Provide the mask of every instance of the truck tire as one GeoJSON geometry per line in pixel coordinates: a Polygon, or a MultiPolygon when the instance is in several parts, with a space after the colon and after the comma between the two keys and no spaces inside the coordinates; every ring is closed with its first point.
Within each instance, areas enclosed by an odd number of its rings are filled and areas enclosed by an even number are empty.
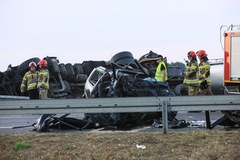
{"type": "Polygon", "coordinates": [[[88,77],[86,74],[77,74],[76,79],[77,84],[78,83],[82,83],[86,82],[86,81],[88,77]]]}
{"type": "Polygon", "coordinates": [[[125,51],[118,53],[114,55],[111,59],[111,61],[117,63],[117,64],[126,65],[131,63],[132,61],[133,63],[134,58],[131,52],[125,51]]]}
{"type": "Polygon", "coordinates": [[[75,63],[73,67],[76,75],[79,74],[84,74],[84,72],[82,64],[78,63],[75,63]]]}
{"type": "MultiPolygon", "coordinates": [[[[13,78],[13,84],[16,85],[21,84],[22,80],[22,77],[17,73],[16,73],[13,78]]],[[[20,87],[20,86],[19,85],[19,87],[20,87]]]]}
{"type": "Polygon", "coordinates": [[[61,63],[57,66],[59,66],[59,68],[61,75],[64,80],[66,80],[68,75],[65,65],[62,63],[61,63]]]}
{"type": "Polygon", "coordinates": [[[29,63],[33,61],[33,62],[37,63],[41,60],[39,58],[35,57],[36,58],[32,58],[25,61],[23,63],[19,65],[17,71],[19,74],[20,75],[23,77],[25,73],[29,70],[29,63]]]}
{"type": "Polygon", "coordinates": [[[188,95],[188,87],[182,84],[180,84],[176,86],[174,90],[175,95],[178,96],[184,96],[188,95]]]}
{"type": "Polygon", "coordinates": [[[104,61],[92,61],[93,67],[95,68],[101,66],[105,67],[106,66],[106,62],[104,61]]]}
{"type": "Polygon", "coordinates": [[[45,57],[44,60],[46,60],[48,64],[48,68],[50,73],[54,75],[58,75],[56,74],[60,73],[60,69],[59,69],[57,57],[45,57]]]}
{"type": "Polygon", "coordinates": [[[82,66],[84,70],[84,71],[86,75],[87,73],[88,77],[94,68],[92,62],[93,61],[84,61],[82,64],[82,66]]]}
{"type": "Polygon", "coordinates": [[[4,73],[0,72],[0,85],[1,83],[1,82],[4,76],[4,73]]]}
{"type": "Polygon", "coordinates": [[[104,61],[84,61],[82,64],[83,69],[86,75],[87,74],[89,76],[94,68],[101,66],[104,66],[102,67],[106,66],[106,62],[104,61]]]}
{"type": "Polygon", "coordinates": [[[72,64],[68,63],[65,65],[68,75],[67,78],[70,82],[73,82],[75,79],[75,74],[72,64]]]}

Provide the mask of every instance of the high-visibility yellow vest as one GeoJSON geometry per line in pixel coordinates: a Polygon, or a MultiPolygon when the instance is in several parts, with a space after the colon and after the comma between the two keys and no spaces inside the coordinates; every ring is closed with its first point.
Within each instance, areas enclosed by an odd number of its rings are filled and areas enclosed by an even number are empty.
{"type": "Polygon", "coordinates": [[[43,89],[49,89],[49,73],[48,69],[41,69],[39,73],[38,80],[38,82],[37,87],[40,88],[41,87],[43,89]]]}
{"type": "Polygon", "coordinates": [[[200,61],[199,67],[200,73],[199,71],[200,74],[199,75],[200,83],[205,80],[207,81],[208,85],[211,85],[210,70],[210,64],[207,62],[202,61],[201,63],[200,61]]]}
{"type": "Polygon", "coordinates": [[[166,65],[163,61],[161,62],[160,62],[157,68],[155,75],[155,79],[158,81],[163,82],[163,71],[161,71],[161,65],[163,65],[165,67],[166,75],[165,81],[168,80],[167,69],[166,65]]]}
{"type": "Polygon", "coordinates": [[[190,85],[198,86],[199,84],[199,69],[198,65],[196,61],[192,61],[186,68],[185,72],[184,76],[185,75],[184,79],[183,84],[190,85]]]}
{"type": "Polygon", "coordinates": [[[37,87],[38,76],[38,72],[37,71],[33,72],[31,71],[27,71],[29,72],[26,72],[23,78],[21,85],[21,89],[24,90],[26,88],[29,92],[29,90],[36,89],[37,87]]]}

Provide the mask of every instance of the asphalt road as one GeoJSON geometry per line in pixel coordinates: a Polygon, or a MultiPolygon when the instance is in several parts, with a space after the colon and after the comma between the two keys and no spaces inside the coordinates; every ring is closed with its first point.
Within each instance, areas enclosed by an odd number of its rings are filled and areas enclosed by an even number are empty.
{"type": "MultiPolygon", "coordinates": [[[[0,134],[4,134],[23,133],[27,133],[32,132],[33,127],[21,128],[16,129],[12,129],[12,127],[30,125],[34,123],[40,116],[41,115],[0,115],[0,134]]],[[[177,117],[175,117],[179,120],[185,120],[197,126],[192,126],[183,128],[175,129],[169,129],[172,130],[179,131],[200,130],[206,129],[205,126],[205,114],[204,112],[194,113],[182,112],[178,112],[177,117]]],[[[139,128],[126,131],[124,132],[138,132],[140,131],[145,132],[149,132],[162,131],[162,128],[156,128],[151,126],[147,126],[145,127],[139,127],[139,128]]],[[[220,112],[212,112],[210,113],[211,121],[213,122],[220,118],[223,114],[220,112]]],[[[85,130],[82,132],[119,132],[118,130],[94,129],[92,130],[85,130]]],[[[83,118],[83,114],[73,114],[70,116],[78,118],[83,118]]],[[[56,132],[58,133],[67,132],[74,132],[73,130],[69,131],[70,130],[66,131],[56,130],[52,132],[56,132]]],[[[224,127],[222,126],[218,126],[213,129],[223,129],[224,127]]]]}

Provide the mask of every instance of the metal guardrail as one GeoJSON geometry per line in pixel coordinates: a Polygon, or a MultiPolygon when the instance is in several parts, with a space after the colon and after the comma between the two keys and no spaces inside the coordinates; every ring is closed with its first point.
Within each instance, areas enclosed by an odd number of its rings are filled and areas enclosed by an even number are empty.
{"type": "Polygon", "coordinates": [[[54,114],[77,113],[110,113],[143,112],[162,112],[163,128],[163,132],[167,134],[168,126],[168,111],[202,111],[235,110],[240,110],[240,95],[225,95],[223,96],[192,96],[170,97],[147,97],[125,98],[107,98],[85,99],[60,99],[38,100],[6,100],[0,101],[0,115],[27,114],[49,114],[54,113],[54,114]]]}
{"type": "Polygon", "coordinates": [[[19,100],[28,100],[29,98],[30,97],[24,96],[18,96],[4,95],[0,95],[0,100],[6,99],[19,100]]]}

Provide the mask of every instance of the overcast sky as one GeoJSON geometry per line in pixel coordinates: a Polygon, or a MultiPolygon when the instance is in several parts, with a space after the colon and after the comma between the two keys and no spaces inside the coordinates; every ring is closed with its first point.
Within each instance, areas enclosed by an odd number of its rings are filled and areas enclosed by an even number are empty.
{"type": "Polygon", "coordinates": [[[60,61],[64,63],[70,62],[72,63],[81,62],[85,60],[109,60],[115,54],[121,51],[130,51],[137,58],[151,50],[168,57],[168,61],[172,62],[177,61],[183,61],[188,51],[192,50],[196,51],[202,49],[206,50],[210,58],[223,58],[223,52],[220,44],[219,31],[220,25],[240,24],[240,0],[118,0],[24,0],[0,0],[0,71],[4,71],[10,63],[15,66],[32,57],[57,56],[60,61]]]}

